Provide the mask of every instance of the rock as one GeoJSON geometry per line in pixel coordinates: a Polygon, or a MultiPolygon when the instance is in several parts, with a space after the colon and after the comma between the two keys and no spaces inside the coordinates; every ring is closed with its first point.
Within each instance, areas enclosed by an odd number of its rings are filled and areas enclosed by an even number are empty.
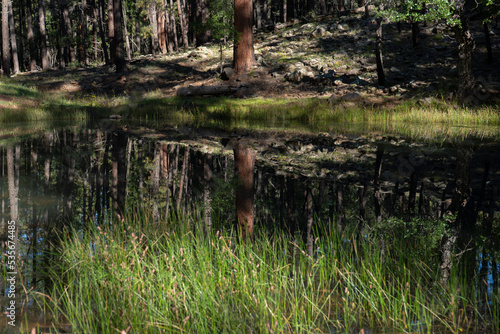
{"type": "Polygon", "coordinates": [[[310,23],[302,25],[299,29],[301,31],[312,30],[314,29],[314,25],[313,23],[310,23]]]}
{"type": "Polygon", "coordinates": [[[389,88],[389,92],[393,94],[394,94],[398,92],[398,87],[396,86],[392,86],[389,88]]]}
{"type": "Polygon", "coordinates": [[[324,37],[327,35],[328,31],[327,32],[327,27],[323,25],[318,25],[313,31],[311,34],[311,35],[313,38],[324,37]]]}
{"type": "Polygon", "coordinates": [[[334,94],[333,94],[328,98],[328,102],[331,104],[335,103],[340,99],[339,96],[338,96],[334,94]]]}
{"type": "Polygon", "coordinates": [[[231,79],[234,75],[234,70],[232,68],[228,67],[227,67],[225,68],[224,68],[221,74],[221,79],[223,80],[227,80],[231,79]]]}
{"type": "Polygon", "coordinates": [[[426,98],[419,99],[417,103],[420,105],[427,106],[431,105],[435,102],[435,98],[431,97],[426,97],[426,98]]]}
{"type": "Polygon", "coordinates": [[[297,83],[301,81],[308,72],[304,68],[300,68],[298,69],[285,75],[285,79],[291,82],[297,83]]]}
{"type": "Polygon", "coordinates": [[[341,98],[342,101],[348,101],[353,102],[361,100],[362,97],[360,93],[354,92],[350,93],[348,93],[343,95],[341,98]]]}
{"type": "Polygon", "coordinates": [[[338,31],[339,32],[343,32],[349,29],[344,26],[340,24],[336,24],[338,25],[335,25],[334,30],[338,31]]]}
{"type": "Polygon", "coordinates": [[[398,68],[394,67],[391,67],[389,71],[393,73],[397,73],[401,72],[398,68]]]}
{"type": "Polygon", "coordinates": [[[263,56],[259,55],[256,60],[258,65],[263,66],[268,66],[268,65],[265,60],[263,56]]]}
{"type": "Polygon", "coordinates": [[[333,84],[336,86],[340,86],[343,85],[343,81],[339,79],[335,80],[334,80],[333,84]]]}

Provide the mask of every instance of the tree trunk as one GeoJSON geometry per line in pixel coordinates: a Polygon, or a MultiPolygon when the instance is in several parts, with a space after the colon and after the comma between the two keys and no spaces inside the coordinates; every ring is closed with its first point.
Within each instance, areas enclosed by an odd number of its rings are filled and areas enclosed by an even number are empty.
{"type": "Polygon", "coordinates": [[[10,35],[9,28],[9,19],[8,15],[9,1],[11,0],[2,0],[2,59],[2,67],[4,75],[10,76],[11,70],[11,56],[9,36],[10,35]]]}
{"type": "Polygon", "coordinates": [[[376,63],[377,69],[378,83],[380,86],[384,86],[386,81],[385,78],[383,62],[382,49],[382,30],[383,22],[382,18],[377,18],[377,24],[378,26],[376,32],[376,63]]]}
{"type": "Polygon", "coordinates": [[[99,0],[99,8],[98,12],[99,16],[98,23],[101,39],[103,51],[103,57],[106,65],[110,65],[111,63],[109,58],[108,49],[105,36],[104,25],[103,26],[104,18],[104,0],[99,0]]]}
{"type": "Polygon", "coordinates": [[[116,48],[115,44],[114,17],[113,8],[113,4],[115,0],[108,0],[107,6],[108,16],[108,35],[110,47],[110,64],[114,65],[115,63],[116,65],[115,54],[115,48],[116,48]]]}
{"type": "Polygon", "coordinates": [[[126,12],[127,10],[125,5],[123,4],[122,3],[123,9],[122,13],[123,17],[123,23],[125,39],[126,56],[127,60],[131,60],[132,58],[132,53],[129,35],[127,25],[127,17],[126,12]]]}
{"type": "Polygon", "coordinates": [[[419,27],[418,22],[412,22],[411,27],[412,25],[412,45],[414,49],[420,45],[420,31],[419,27]]]}
{"type": "Polygon", "coordinates": [[[246,73],[255,63],[255,58],[253,44],[252,19],[253,15],[252,14],[253,7],[252,6],[252,0],[235,0],[234,7],[234,19],[237,36],[234,45],[233,65],[235,73],[238,74],[246,73]]]}
{"type": "MultiPolygon", "coordinates": [[[[207,0],[197,0],[196,13],[196,21],[200,27],[196,35],[196,41],[197,45],[201,45],[208,42],[210,36],[209,32],[205,27],[206,23],[208,19],[209,15],[207,0]]],[[[250,10],[250,21],[252,13],[250,10]]],[[[251,5],[251,0],[250,1],[250,7],[251,5]]],[[[236,23],[236,16],[235,21],[236,23]]]]}
{"type": "Polygon", "coordinates": [[[460,100],[464,100],[473,98],[473,92],[475,82],[472,67],[473,69],[473,55],[475,47],[475,43],[469,29],[468,20],[462,14],[460,20],[462,25],[454,27],[455,36],[457,41],[458,55],[457,72],[458,70],[458,86],[457,95],[460,100]]]}
{"type": "Polygon", "coordinates": [[[158,29],[157,14],[156,3],[152,0],[149,5],[148,11],[150,24],[152,31],[152,54],[155,55],[158,49],[158,29]]]}
{"type": "Polygon", "coordinates": [[[325,0],[321,0],[319,1],[320,7],[321,15],[326,15],[327,13],[327,9],[326,2],[325,0]]]}
{"type": "Polygon", "coordinates": [[[138,54],[141,54],[141,49],[142,51],[141,44],[142,40],[140,34],[140,14],[138,10],[136,15],[137,15],[135,19],[135,34],[136,44],[137,50],[136,50],[138,54]]]}
{"type": "Polygon", "coordinates": [[[34,71],[36,68],[36,48],[35,44],[33,28],[32,9],[32,5],[31,0],[27,0],[26,5],[27,35],[29,47],[30,61],[30,71],[34,71]]]}
{"type": "Polygon", "coordinates": [[[172,26],[170,22],[170,16],[169,11],[168,4],[166,4],[165,11],[164,16],[165,14],[165,18],[166,24],[165,24],[167,44],[168,51],[169,53],[173,53],[175,48],[173,31],[172,26]]]}
{"type": "Polygon", "coordinates": [[[44,0],[38,0],[38,16],[40,27],[40,41],[42,64],[42,69],[47,70],[50,68],[49,53],[47,46],[47,32],[45,28],[45,7],[44,0]]]}
{"type": "Polygon", "coordinates": [[[490,35],[488,24],[485,22],[483,26],[484,30],[486,47],[487,49],[487,60],[489,64],[492,64],[493,60],[492,55],[492,49],[490,35]]]}
{"type": "Polygon", "coordinates": [[[238,229],[240,233],[241,240],[244,241],[248,238],[253,239],[254,227],[253,225],[254,221],[253,198],[254,169],[256,154],[249,146],[239,143],[234,148],[234,156],[239,178],[236,194],[236,212],[239,226],[238,229]]]}
{"type": "Polygon", "coordinates": [[[124,47],[124,43],[122,23],[122,0],[112,0],[113,4],[113,9],[114,43],[112,51],[114,54],[116,69],[117,74],[125,70],[125,66],[124,47]]]}
{"type": "Polygon", "coordinates": [[[10,0],[8,1],[9,21],[9,29],[12,53],[13,66],[13,70],[14,74],[19,73],[20,71],[19,57],[18,52],[16,35],[15,30],[13,11],[12,5],[12,1],[10,0]]]}
{"type": "Polygon", "coordinates": [[[177,6],[181,31],[183,44],[183,48],[186,49],[188,48],[188,32],[186,22],[185,8],[186,7],[181,4],[181,0],[177,0],[177,6]]]}
{"type": "Polygon", "coordinates": [[[158,16],[158,39],[159,47],[162,53],[166,53],[167,49],[166,44],[166,27],[165,22],[166,20],[165,15],[166,17],[166,12],[164,9],[163,11],[159,11],[158,16]]]}
{"type": "Polygon", "coordinates": [[[175,51],[179,49],[178,45],[177,30],[175,21],[175,17],[174,4],[173,0],[170,0],[169,12],[170,14],[170,22],[172,29],[172,33],[175,47],[175,51]]]}
{"type": "Polygon", "coordinates": [[[75,51],[73,45],[72,46],[73,40],[73,35],[72,31],[71,24],[67,2],[66,0],[59,0],[59,3],[62,16],[62,22],[65,27],[61,27],[61,31],[63,35],[62,45],[64,45],[64,51],[67,56],[67,58],[70,63],[75,60],[75,51]]]}

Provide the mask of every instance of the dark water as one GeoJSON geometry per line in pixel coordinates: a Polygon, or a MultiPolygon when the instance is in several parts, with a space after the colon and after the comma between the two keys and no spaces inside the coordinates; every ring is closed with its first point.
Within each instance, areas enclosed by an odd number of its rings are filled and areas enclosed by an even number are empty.
{"type": "MultiPolygon", "coordinates": [[[[318,134],[291,132],[238,130],[234,131],[168,126],[155,130],[143,127],[122,126],[106,121],[95,127],[69,127],[52,130],[39,129],[22,136],[17,133],[5,135],[0,145],[0,203],[3,275],[8,278],[9,235],[15,238],[15,248],[21,255],[23,260],[16,269],[16,330],[27,317],[29,323],[50,326],[51,317],[37,310],[30,298],[25,297],[25,289],[43,293],[49,285],[43,274],[48,261],[57,255],[52,251],[57,229],[69,224],[78,227],[100,222],[110,211],[125,212],[130,205],[139,203],[150,207],[159,221],[164,221],[175,210],[200,213],[198,219],[214,229],[235,227],[236,219],[235,197],[238,184],[232,150],[238,143],[249,147],[257,153],[253,187],[255,230],[282,233],[300,232],[312,252],[312,241],[317,235],[336,229],[350,229],[364,237],[397,223],[407,224],[407,234],[418,239],[432,222],[446,221],[447,236],[440,239],[435,265],[441,267],[441,280],[447,280],[454,258],[469,268],[471,285],[480,290],[484,285],[488,294],[499,293],[500,254],[499,250],[500,144],[496,139],[469,135],[455,139],[448,138],[415,140],[401,135],[391,136],[379,132],[368,135],[343,134],[337,130],[318,134]],[[8,233],[11,220],[19,227],[16,236],[8,233]]],[[[2,312],[8,312],[10,286],[4,278],[1,283],[2,312]]],[[[4,332],[12,332],[5,313],[0,320],[4,332]]]]}

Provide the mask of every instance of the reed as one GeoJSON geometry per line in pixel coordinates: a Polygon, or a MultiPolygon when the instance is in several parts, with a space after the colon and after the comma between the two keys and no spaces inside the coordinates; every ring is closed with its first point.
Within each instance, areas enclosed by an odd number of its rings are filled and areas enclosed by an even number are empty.
{"type": "Polygon", "coordinates": [[[439,284],[437,269],[429,264],[429,259],[435,258],[435,249],[421,247],[424,241],[409,242],[391,235],[356,238],[356,233],[318,230],[311,255],[301,237],[281,234],[257,233],[254,243],[238,244],[231,230],[205,233],[201,221],[188,215],[176,214],[167,222],[155,223],[150,212],[131,210],[123,221],[112,219],[98,226],[90,225],[85,231],[67,230],[60,237],[60,260],[54,263],[49,274],[54,283],[49,299],[43,300],[56,316],[64,315],[76,332],[113,333],[132,328],[134,332],[152,333],[181,332],[215,333],[254,332],[303,333],[332,331],[346,333],[366,327],[376,332],[395,331],[408,333],[430,332],[443,329],[454,333],[471,332],[483,328],[498,330],[499,297],[493,294],[489,296],[486,309],[483,298],[475,297],[464,278],[457,269],[448,285],[439,284]],[[420,253],[417,257],[413,251],[418,249],[420,253]]]}

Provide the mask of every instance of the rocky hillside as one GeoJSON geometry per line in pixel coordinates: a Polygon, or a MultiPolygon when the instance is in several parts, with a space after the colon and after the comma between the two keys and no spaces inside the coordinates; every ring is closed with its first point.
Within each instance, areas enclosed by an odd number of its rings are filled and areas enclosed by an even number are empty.
{"type": "MultiPolygon", "coordinates": [[[[411,42],[411,30],[409,24],[402,24],[400,33],[396,24],[384,24],[384,42],[383,49],[385,70],[388,83],[387,87],[380,87],[377,83],[374,49],[376,22],[372,17],[365,18],[363,13],[353,13],[347,16],[337,17],[330,16],[319,18],[314,22],[296,21],[275,26],[265,31],[257,31],[254,36],[254,46],[258,65],[246,75],[234,76],[230,68],[232,57],[232,44],[225,45],[223,49],[223,73],[221,77],[221,58],[219,44],[211,44],[171,54],[154,56],[143,56],[130,61],[126,73],[117,75],[108,67],[79,68],[22,74],[15,80],[34,85],[44,91],[62,91],[70,94],[118,96],[124,94],[130,96],[143,94],[152,91],[158,91],[167,96],[175,95],[180,87],[207,85],[231,85],[239,88],[235,94],[238,97],[328,97],[332,102],[340,99],[353,101],[362,100],[371,105],[380,101],[395,101],[416,96],[424,101],[431,96],[439,98],[451,98],[456,85],[456,42],[452,33],[444,24],[428,24],[421,27],[421,46],[413,48],[411,42]]],[[[487,63],[484,33],[480,22],[476,22],[473,30],[476,43],[475,73],[482,88],[472,98],[473,102],[498,102],[500,98],[500,27],[492,28],[490,32],[493,49],[493,64],[487,63]]]]}

